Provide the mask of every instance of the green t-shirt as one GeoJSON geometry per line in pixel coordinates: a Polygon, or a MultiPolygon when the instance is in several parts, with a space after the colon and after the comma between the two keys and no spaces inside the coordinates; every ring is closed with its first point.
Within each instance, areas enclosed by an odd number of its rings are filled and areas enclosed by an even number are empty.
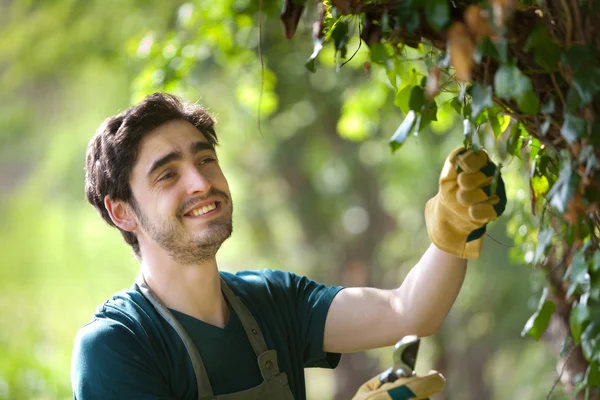
{"type": "MultiPolygon", "coordinates": [[[[196,380],[190,359],[183,343],[173,328],[161,317],[141,293],[136,284],[131,289],[115,294],[112,299],[100,306],[90,322],[79,331],[75,341],[72,359],[71,376],[74,398],[79,400],[100,399],[184,399],[197,400],[196,380]]],[[[287,374],[290,388],[296,400],[306,399],[304,373],[304,367],[336,368],[341,355],[323,352],[323,340],[326,315],[332,300],[342,287],[329,287],[291,273],[266,269],[262,271],[243,271],[236,274],[220,272],[221,276],[237,297],[247,306],[259,325],[269,349],[277,350],[279,369],[287,374]]],[[[172,310],[173,314],[188,333],[199,350],[215,395],[236,392],[258,385],[262,380],[256,357],[238,317],[230,306],[230,318],[223,329],[210,325],[185,314],[172,310]]]]}

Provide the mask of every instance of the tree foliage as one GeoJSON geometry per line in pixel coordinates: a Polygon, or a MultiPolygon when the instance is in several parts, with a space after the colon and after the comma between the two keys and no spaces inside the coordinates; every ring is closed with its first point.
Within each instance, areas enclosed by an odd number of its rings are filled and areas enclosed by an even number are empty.
{"type": "MultiPolygon", "coordinates": [[[[334,47],[339,68],[348,55],[349,25],[359,24],[361,40],[369,46],[371,62],[385,69],[398,106],[406,116],[390,140],[392,151],[399,150],[412,133],[418,135],[436,116],[438,108],[449,103],[463,120],[465,146],[480,150],[489,136],[494,138],[493,145],[500,154],[524,160],[530,184],[529,219],[538,229],[538,235],[514,233],[517,253],[524,259],[544,271],[547,277],[547,284],[537,310],[526,324],[523,334],[539,339],[547,328],[553,315],[570,326],[570,336],[563,339],[581,347],[584,363],[574,367],[581,369],[576,382],[566,382],[568,387],[574,385],[574,394],[584,389],[587,397],[600,387],[600,181],[598,176],[600,151],[600,36],[596,23],[600,20],[600,1],[516,1],[506,0],[449,2],[445,0],[364,1],[332,0],[318,3],[318,12],[313,31],[315,50],[306,63],[308,69],[314,72],[315,54],[328,42],[334,47]],[[399,66],[404,59],[416,54],[428,69],[426,76],[416,71],[408,77],[399,66]]],[[[288,37],[295,31],[304,2],[286,0],[282,17],[288,37]]]]}

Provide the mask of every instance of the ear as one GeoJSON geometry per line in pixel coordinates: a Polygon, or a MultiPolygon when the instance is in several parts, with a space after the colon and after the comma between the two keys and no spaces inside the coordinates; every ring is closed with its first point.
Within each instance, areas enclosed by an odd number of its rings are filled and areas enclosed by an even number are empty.
{"type": "Polygon", "coordinates": [[[104,199],[104,203],[105,207],[108,212],[111,219],[115,225],[125,231],[134,232],[137,228],[137,224],[136,220],[132,214],[130,207],[128,207],[126,203],[122,201],[117,201],[113,200],[107,195],[104,199]]]}

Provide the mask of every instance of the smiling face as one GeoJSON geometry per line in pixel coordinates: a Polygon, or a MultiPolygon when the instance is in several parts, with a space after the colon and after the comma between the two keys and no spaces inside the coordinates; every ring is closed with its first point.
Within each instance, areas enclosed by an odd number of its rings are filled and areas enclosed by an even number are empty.
{"type": "Polygon", "coordinates": [[[141,142],[137,161],[133,169],[130,180],[133,199],[130,206],[137,220],[138,227],[136,233],[142,249],[157,246],[163,249],[176,261],[183,264],[193,264],[212,259],[221,245],[232,233],[232,215],[233,207],[227,181],[221,170],[213,145],[207,141],[203,134],[187,121],[176,120],[167,123],[150,132],[141,142]]]}

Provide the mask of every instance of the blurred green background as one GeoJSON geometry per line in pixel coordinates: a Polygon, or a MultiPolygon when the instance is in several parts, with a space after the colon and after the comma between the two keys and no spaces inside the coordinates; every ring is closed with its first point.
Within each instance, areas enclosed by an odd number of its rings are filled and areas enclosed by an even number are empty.
{"type": "MultiPolygon", "coordinates": [[[[190,2],[91,0],[4,0],[0,2],[0,334],[0,399],[63,399],[71,397],[69,374],[71,350],[76,331],[89,320],[96,306],[122,288],[130,286],[137,272],[137,262],[117,231],[107,227],[83,197],[84,160],[87,143],[101,122],[155,90],[170,91],[203,105],[217,116],[221,160],[235,200],[234,234],[218,254],[220,268],[230,271],[269,268],[289,270],[328,284],[396,288],[429,244],[423,217],[424,202],[436,193],[438,175],[446,154],[462,143],[462,127],[449,104],[439,104],[438,121],[392,156],[387,141],[404,117],[396,106],[385,73],[373,67],[367,75],[362,67],[368,50],[364,44],[350,62],[336,73],[333,51],[323,50],[316,73],[307,72],[303,64],[312,51],[311,28],[312,11],[306,13],[294,40],[286,41],[278,16],[280,3],[265,5],[262,16],[262,71],[258,48],[258,1],[190,2]],[[261,86],[263,91],[259,126],[258,111],[261,86]]],[[[522,327],[535,308],[542,281],[531,269],[514,261],[534,256],[511,252],[514,237],[529,234],[526,185],[519,159],[507,160],[504,173],[510,200],[505,216],[490,227],[487,241],[482,259],[471,263],[463,290],[440,332],[423,340],[417,370],[421,373],[435,367],[449,379],[445,392],[435,399],[545,399],[556,378],[556,354],[547,344],[520,337],[522,327]]],[[[306,370],[309,399],[349,399],[363,381],[388,367],[391,361],[391,348],[344,356],[337,370],[306,370]]],[[[426,71],[421,61],[405,61],[406,70],[426,71]]],[[[559,386],[549,398],[566,399],[559,386]]],[[[485,143],[493,154],[494,142],[485,143]]],[[[348,47],[358,48],[356,38],[348,47]]]]}

